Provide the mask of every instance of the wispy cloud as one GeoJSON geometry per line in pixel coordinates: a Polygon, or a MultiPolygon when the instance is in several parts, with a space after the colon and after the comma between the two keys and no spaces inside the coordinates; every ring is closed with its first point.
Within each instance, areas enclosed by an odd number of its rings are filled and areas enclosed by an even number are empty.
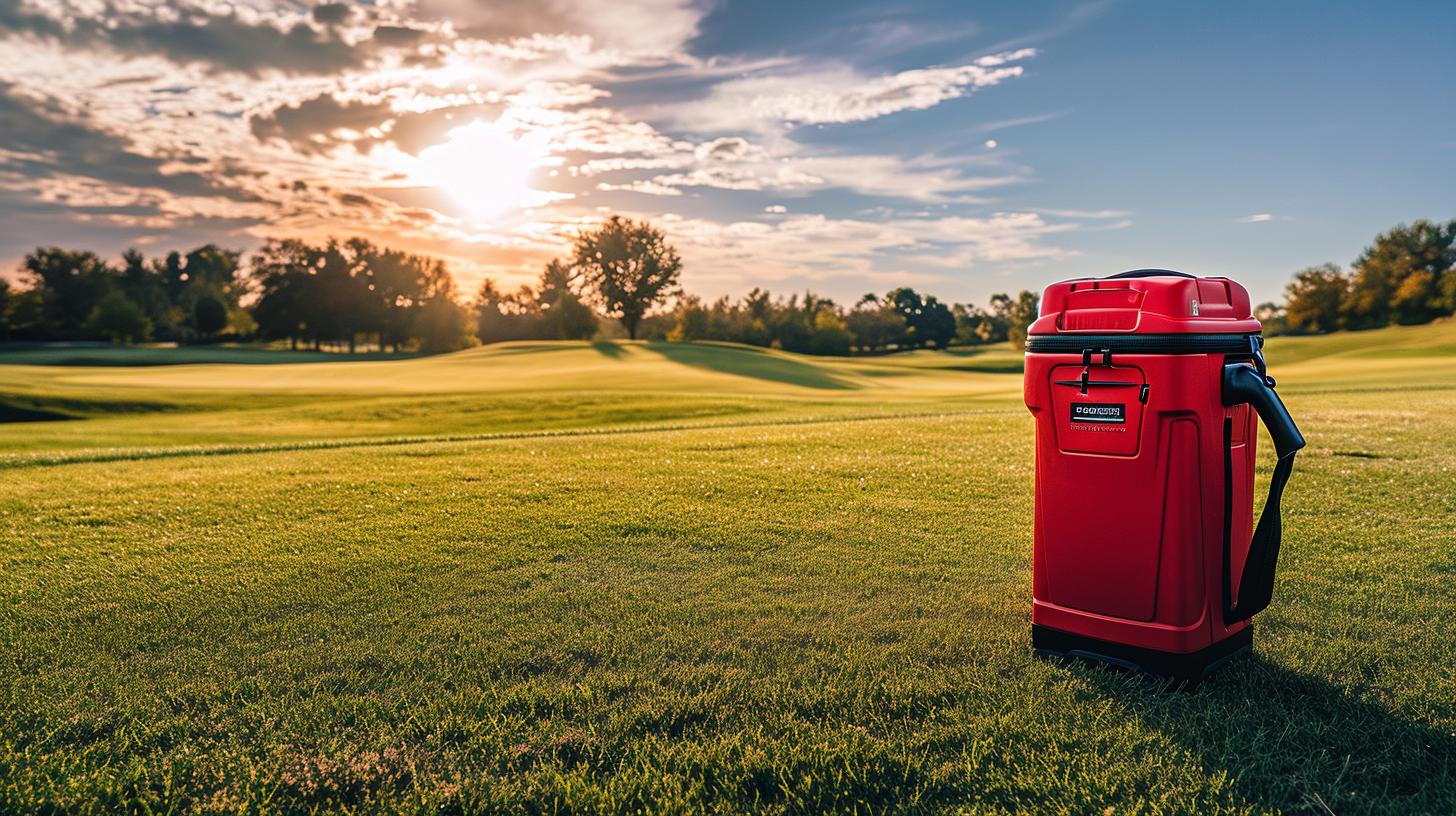
{"type": "Polygon", "coordinates": [[[1273,220],[1275,216],[1269,213],[1259,213],[1238,218],[1237,221],[1241,223],[1258,223],[1267,222],[1273,220]]]}
{"type": "Polygon", "coordinates": [[[1065,112],[1055,112],[994,121],[977,126],[974,132],[983,134],[1055,120],[1064,116],[1065,112]]]}
{"type": "Polygon", "coordinates": [[[927,68],[869,77],[847,66],[819,69],[793,74],[773,74],[726,81],[715,86],[702,102],[680,106],[673,112],[676,125],[686,128],[705,127],[721,130],[753,128],[775,132],[787,126],[860,122],[910,110],[922,110],[1022,75],[1025,69],[1018,63],[1036,56],[1036,49],[1026,48],[985,56],[967,64],[951,67],[927,68]]]}

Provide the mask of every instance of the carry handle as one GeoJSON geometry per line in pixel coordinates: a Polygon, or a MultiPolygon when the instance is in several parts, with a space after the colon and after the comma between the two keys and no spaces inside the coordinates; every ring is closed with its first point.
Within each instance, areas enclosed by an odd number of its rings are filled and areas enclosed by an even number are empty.
{"type": "MultiPolygon", "coordinates": [[[[1247,403],[1254,408],[1270,433],[1278,458],[1264,507],[1252,538],[1239,585],[1238,597],[1234,599],[1225,575],[1224,610],[1225,626],[1247,619],[1268,606],[1272,598],[1276,563],[1282,535],[1280,502],[1284,488],[1292,471],[1295,453],[1306,445],[1305,440],[1274,389],[1274,381],[1264,373],[1263,358],[1256,345],[1252,343],[1256,368],[1242,362],[1225,364],[1222,376],[1222,403],[1227,407],[1247,403]]],[[[1230,555],[1225,552],[1225,565],[1230,555]]]]}
{"type": "Polygon", "coordinates": [[[1305,440],[1274,389],[1272,378],[1263,375],[1253,367],[1242,363],[1226,364],[1223,373],[1222,400],[1225,407],[1248,403],[1254,408],[1268,430],[1274,443],[1277,455],[1281,459],[1292,456],[1306,445],[1305,440]]]}
{"type": "Polygon", "coordinates": [[[1192,279],[1197,277],[1193,275],[1176,271],[1164,269],[1136,269],[1108,276],[1104,278],[1109,280],[1167,276],[1187,278],[1192,279]]]}

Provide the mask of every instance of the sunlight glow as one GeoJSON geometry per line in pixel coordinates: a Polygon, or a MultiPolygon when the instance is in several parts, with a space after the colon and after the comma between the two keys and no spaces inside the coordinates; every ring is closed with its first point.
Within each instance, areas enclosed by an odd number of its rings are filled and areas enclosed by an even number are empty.
{"type": "Polygon", "coordinates": [[[498,220],[526,207],[539,206],[552,199],[554,195],[531,189],[531,176],[542,166],[552,163],[545,138],[531,133],[517,137],[499,122],[491,123],[476,121],[451,130],[446,141],[421,151],[410,175],[417,182],[440,189],[474,221],[482,223],[498,220]]]}

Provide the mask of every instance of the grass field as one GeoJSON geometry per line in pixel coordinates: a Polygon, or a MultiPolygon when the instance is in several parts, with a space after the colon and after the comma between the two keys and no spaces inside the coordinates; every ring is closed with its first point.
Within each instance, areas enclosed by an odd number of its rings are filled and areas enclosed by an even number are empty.
{"type": "Polygon", "coordinates": [[[1020,402],[1019,354],[1009,349],[835,360],[708,344],[520,344],[410,360],[281,363],[189,361],[185,349],[133,368],[116,359],[0,356],[0,418],[0,447],[0,812],[725,812],[918,811],[1106,813],[1456,813],[1456,324],[1269,342],[1270,368],[1309,441],[1285,499],[1286,537],[1275,604],[1257,620],[1256,652],[1188,695],[1118,672],[1034,661],[1029,650],[1032,421],[1020,402]]]}

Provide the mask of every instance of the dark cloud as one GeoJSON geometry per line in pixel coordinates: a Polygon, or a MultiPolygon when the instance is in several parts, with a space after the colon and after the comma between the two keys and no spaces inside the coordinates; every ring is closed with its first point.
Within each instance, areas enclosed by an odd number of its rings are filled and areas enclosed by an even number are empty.
{"type": "Polygon", "coordinates": [[[413,154],[443,141],[450,130],[476,120],[493,120],[500,115],[501,105],[477,104],[450,107],[424,112],[394,113],[387,104],[361,101],[341,100],[331,94],[325,94],[293,104],[281,106],[266,114],[255,114],[249,121],[251,132],[260,140],[278,139],[305,153],[321,153],[346,144],[366,153],[381,141],[389,141],[405,152],[413,154]],[[385,131],[383,138],[365,137],[343,138],[334,134],[341,129],[363,132],[377,127],[385,131]]]}
{"type": "Polygon", "coordinates": [[[339,2],[331,2],[316,6],[313,11],[313,17],[317,22],[327,25],[339,24],[348,20],[352,13],[351,9],[347,4],[339,2]]]}
{"type": "Polygon", "coordinates": [[[238,191],[218,186],[211,178],[196,172],[163,173],[161,169],[166,160],[134,152],[128,139],[93,128],[69,114],[52,101],[27,98],[14,93],[12,84],[0,83],[0,133],[4,134],[4,147],[20,155],[5,160],[5,168],[26,177],[39,179],[62,175],[79,176],[136,188],[153,188],[179,195],[229,198],[244,201],[253,199],[238,191]]]}
{"type": "Polygon", "coordinates": [[[0,0],[0,32],[7,31],[78,47],[107,47],[128,55],[162,56],[179,64],[200,64],[215,70],[255,75],[270,71],[294,74],[329,74],[366,65],[379,49],[411,45],[420,39],[407,33],[414,29],[393,26],[377,41],[347,42],[327,23],[347,19],[349,7],[333,3],[316,7],[313,17],[326,25],[320,29],[300,21],[288,28],[268,22],[250,22],[232,14],[215,14],[183,6],[175,19],[112,11],[105,16],[77,17],[65,25],[50,16],[28,9],[20,0],[0,0]]]}
{"type": "Polygon", "coordinates": [[[427,30],[405,26],[391,26],[379,26],[374,29],[373,38],[379,45],[386,47],[405,47],[415,45],[422,41],[431,33],[427,30]]]}
{"type": "Polygon", "coordinates": [[[341,140],[330,135],[340,129],[363,131],[380,125],[394,116],[388,104],[357,101],[342,101],[330,94],[323,94],[294,104],[281,106],[266,115],[256,114],[250,118],[249,123],[252,134],[260,140],[277,139],[288,143],[301,152],[316,153],[325,151],[341,144],[341,140]]]}

